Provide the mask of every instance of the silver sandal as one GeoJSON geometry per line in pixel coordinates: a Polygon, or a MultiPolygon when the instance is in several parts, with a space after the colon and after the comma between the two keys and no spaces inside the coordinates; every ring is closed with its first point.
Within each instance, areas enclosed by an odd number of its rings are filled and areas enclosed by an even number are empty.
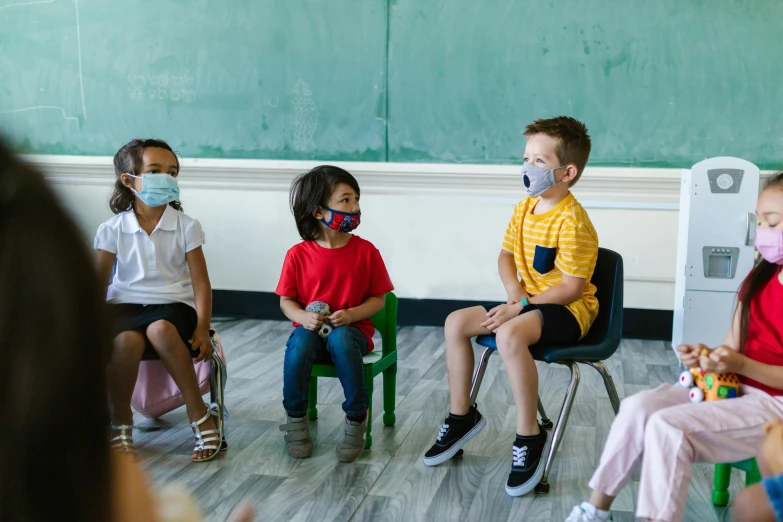
{"type": "Polygon", "coordinates": [[[136,454],[136,450],[132,436],[132,425],[111,425],[109,429],[121,432],[120,434],[110,439],[110,450],[119,452],[136,454]],[[129,436],[126,432],[130,432],[129,436]]]}
{"type": "Polygon", "coordinates": [[[191,423],[196,442],[193,453],[206,450],[214,450],[210,456],[199,458],[192,457],[192,462],[206,462],[215,458],[221,450],[225,449],[225,445],[223,429],[223,420],[220,414],[219,407],[215,404],[211,406],[205,403],[207,410],[206,414],[199,420],[191,423]],[[216,419],[217,429],[202,431],[198,427],[213,415],[216,419]]]}

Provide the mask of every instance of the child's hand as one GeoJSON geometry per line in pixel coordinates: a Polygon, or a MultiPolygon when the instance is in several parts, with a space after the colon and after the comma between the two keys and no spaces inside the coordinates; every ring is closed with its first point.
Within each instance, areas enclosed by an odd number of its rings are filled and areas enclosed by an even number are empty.
{"type": "Polygon", "coordinates": [[[326,318],[316,312],[304,312],[299,323],[304,327],[309,330],[314,331],[318,330],[323,324],[326,318]]]}
{"type": "Polygon", "coordinates": [[[198,350],[199,354],[195,360],[197,362],[209,359],[212,355],[213,347],[209,334],[209,327],[204,328],[197,327],[190,341],[192,350],[198,350]]]}
{"type": "Polygon", "coordinates": [[[695,344],[693,345],[679,345],[676,349],[679,360],[686,368],[693,368],[699,366],[699,359],[701,352],[708,348],[703,344],[695,344]]]}
{"type": "Polygon", "coordinates": [[[354,320],[352,314],[347,310],[341,310],[334,312],[330,317],[329,315],[329,320],[333,327],[347,326],[351,324],[354,320]]]}
{"type": "Polygon", "coordinates": [[[517,303],[515,304],[502,304],[495,307],[487,312],[487,319],[479,325],[485,327],[494,333],[501,325],[519,315],[521,308],[521,304],[517,303]]]}
{"type": "Polygon", "coordinates": [[[722,374],[732,372],[741,372],[744,361],[744,356],[740,354],[736,351],[726,346],[720,346],[708,352],[708,354],[702,354],[699,359],[701,369],[707,372],[722,374]]]}

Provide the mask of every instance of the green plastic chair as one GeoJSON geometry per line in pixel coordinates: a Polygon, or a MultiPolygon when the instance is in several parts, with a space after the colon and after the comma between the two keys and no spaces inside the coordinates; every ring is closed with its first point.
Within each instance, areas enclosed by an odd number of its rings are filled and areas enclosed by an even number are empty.
{"type": "Polygon", "coordinates": [[[714,487],[712,493],[712,501],[715,506],[727,506],[729,502],[729,495],[728,488],[730,484],[731,468],[736,468],[745,471],[745,485],[749,486],[761,481],[761,476],[756,459],[752,458],[747,460],[733,463],[716,464],[714,472],[714,487]]]}
{"type": "MultiPolygon", "coordinates": [[[[396,403],[397,346],[396,342],[397,324],[397,298],[393,292],[386,293],[384,308],[371,318],[374,327],[379,333],[382,339],[381,352],[375,350],[364,357],[364,369],[365,387],[369,401],[369,408],[365,449],[369,449],[372,445],[372,422],[373,378],[383,372],[383,405],[384,409],[383,422],[385,426],[393,426],[396,420],[395,409],[396,403]]],[[[309,420],[314,420],[318,417],[317,402],[317,395],[318,391],[317,378],[321,377],[338,378],[336,367],[332,364],[314,364],[309,384],[308,415],[309,420]]]]}

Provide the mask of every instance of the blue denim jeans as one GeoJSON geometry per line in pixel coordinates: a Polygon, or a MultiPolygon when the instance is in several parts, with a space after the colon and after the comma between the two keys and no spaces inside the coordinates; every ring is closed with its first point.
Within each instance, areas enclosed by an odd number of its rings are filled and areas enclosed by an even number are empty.
{"type": "Polygon", "coordinates": [[[764,488],[775,513],[776,519],[779,522],[783,522],[783,475],[779,475],[777,476],[765,478],[762,482],[764,488]]]}
{"type": "Polygon", "coordinates": [[[364,384],[364,370],[362,357],[367,354],[368,344],[367,339],[359,329],[348,326],[334,328],[325,341],[318,334],[299,325],[292,333],[287,341],[284,362],[283,406],[290,417],[304,417],[307,410],[309,384],[313,363],[334,362],[345,396],[345,400],[342,405],[344,412],[351,417],[362,417],[367,411],[369,403],[364,384]]]}

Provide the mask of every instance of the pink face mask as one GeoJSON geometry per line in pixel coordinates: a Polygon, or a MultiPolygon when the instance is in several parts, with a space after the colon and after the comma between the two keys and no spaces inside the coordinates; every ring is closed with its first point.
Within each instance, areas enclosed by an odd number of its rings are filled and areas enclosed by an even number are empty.
{"type": "Polygon", "coordinates": [[[770,263],[783,265],[783,231],[770,229],[760,228],[756,230],[755,245],[762,257],[770,263]]]}

